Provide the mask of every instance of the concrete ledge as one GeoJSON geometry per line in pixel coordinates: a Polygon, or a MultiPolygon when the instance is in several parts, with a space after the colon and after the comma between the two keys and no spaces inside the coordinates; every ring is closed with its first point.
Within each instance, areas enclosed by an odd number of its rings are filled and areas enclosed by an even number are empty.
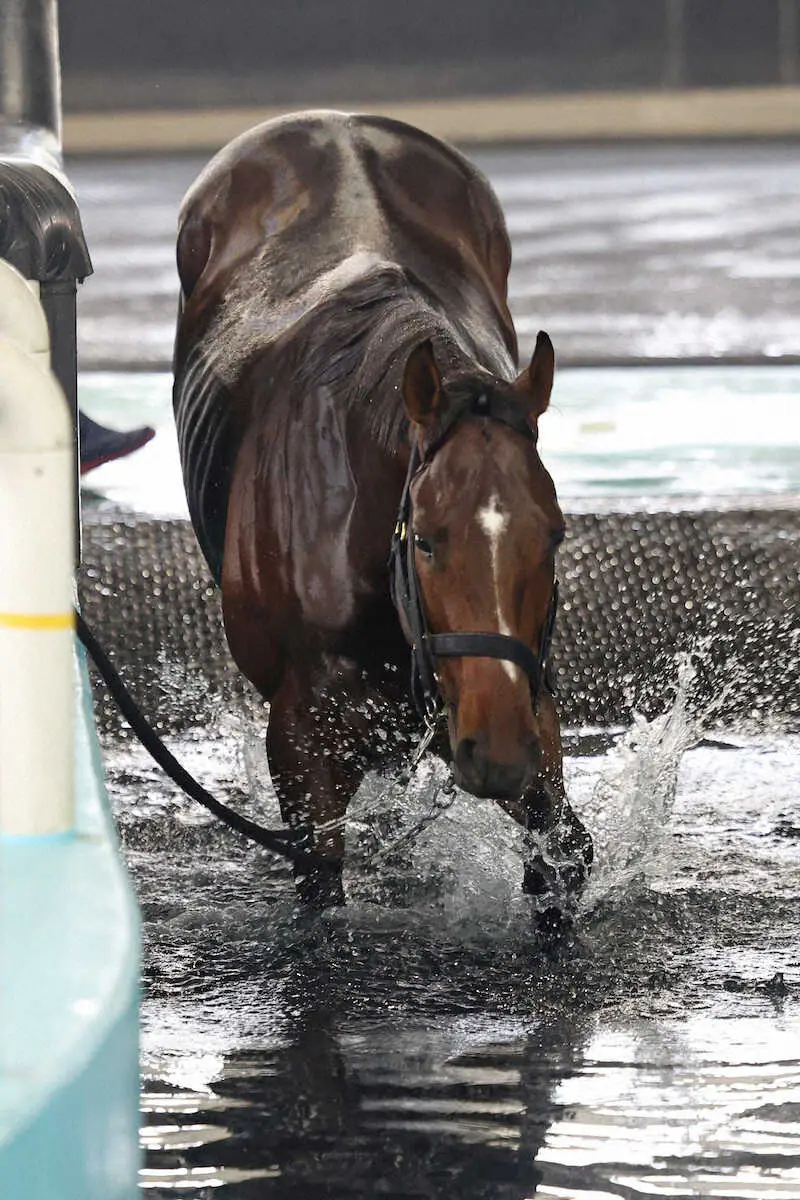
{"type": "Polygon", "coordinates": [[[0,1033],[0,1195],[15,1200],[132,1200],[138,1196],[138,1023],[139,925],[132,889],[121,861],[102,776],[85,664],[79,650],[76,749],[76,834],[67,838],[0,842],[0,953],[3,987],[0,1033]]]}
{"type": "MultiPolygon", "coordinates": [[[[379,104],[335,104],[338,109],[388,115],[426,129],[434,135],[465,144],[498,142],[643,139],[783,137],[800,135],[800,87],[771,87],[746,89],[715,89],[667,92],[587,93],[554,96],[522,95],[379,104]]],[[[64,143],[67,154],[151,153],[213,150],[257,123],[292,110],[285,107],[119,112],[66,115],[64,123],[64,143]]]]}

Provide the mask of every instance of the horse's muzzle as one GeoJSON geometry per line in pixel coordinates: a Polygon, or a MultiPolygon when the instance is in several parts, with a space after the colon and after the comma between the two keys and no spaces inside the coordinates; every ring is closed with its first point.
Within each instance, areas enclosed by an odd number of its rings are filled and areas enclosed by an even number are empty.
{"type": "Polygon", "coordinates": [[[453,771],[457,785],[477,797],[500,800],[517,799],[524,793],[534,775],[537,756],[526,757],[515,763],[498,762],[489,757],[488,740],[480,735],[460,739],[453,755],[453,771]]]}

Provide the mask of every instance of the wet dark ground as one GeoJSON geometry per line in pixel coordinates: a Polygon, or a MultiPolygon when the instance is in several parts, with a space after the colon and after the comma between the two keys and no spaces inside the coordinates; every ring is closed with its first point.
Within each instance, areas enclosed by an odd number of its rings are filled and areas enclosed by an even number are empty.
{"type": "MultiPolygon", "coordinates": [[[[370,811],[385,786],[376,782],[356,802],[349,831],[348,908],[314,916],[295,906],[287,872],[199,814],[127,745],[110,746],[110,780],[127,854],[142,900],[146,946],[143,1045],[145,1194],[243,1197],[531,1197],[800,1197],[800,886],[797,737],[782,731],[743,737],[721,729],[703,741],[679,702],[668,716],[640,727],[633,740],[596,733],[568,738],[570,792],[598,842],[598,869],[574,938],[553,953],[536,945],[528,901],[520,894],[521,846],[515,826],[492,805],[463,796],[388,870],[367,866],[361,854],[373,828],[370,811]]],[[[216,790],[267,822],[276,816],[257,735],[228,712],[218,727],[178,738],[180,755],[216,790]]],[[[401,831],[426,808],[438,776],[425,767],[407,797],[390,798],[401,831]]]]}

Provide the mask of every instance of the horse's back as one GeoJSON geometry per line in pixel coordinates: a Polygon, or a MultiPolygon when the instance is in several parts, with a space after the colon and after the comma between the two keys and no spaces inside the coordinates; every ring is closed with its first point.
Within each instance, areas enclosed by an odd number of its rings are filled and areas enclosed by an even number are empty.
{"type": "Polygon", "coordinates": [[[453,292],[456,278],[482,292],[514,339],[505,304],[510,253],[502,213],[493,192],[482,174],[456,151],[419,130],[387,118],[331,113],[305,113],[267,122],[236,139],[211,161],[183,200],[178,245],[178,266],[186,307],[181,325],[197,330],[225,310],[241,308],[256,290],[260,305],[274,306],[275,313],[262,312],[264,336],[276,335],[303,310],[305,297],[310,305],[378,262],[393,262],[410,271],[437,296],[441,289],[453,292]]]}
{"type": "Polygon", "coordinates": [[[268,122],[235,139],[210,162],[186,195],[179,222],[178,265],[182,294],[175,350],[175,412],[189,507],[204,553],[218,578],[227,490],[237,445],[236,406],[240,381],[250,361],[277,343],[291,339],[292,331],[338,293],[373,272],[398,267],[464,332],[466,342],[479,346],[488,337],[514,359],[517,345],[505,298],[510,252],[502,211],[487,180],[461,154],[419,130],[386,118],[311,111],[268,122]]]}

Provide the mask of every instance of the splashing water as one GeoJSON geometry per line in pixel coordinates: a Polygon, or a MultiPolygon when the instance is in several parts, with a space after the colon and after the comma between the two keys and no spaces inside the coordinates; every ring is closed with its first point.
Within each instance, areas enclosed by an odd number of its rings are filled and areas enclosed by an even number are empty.
{"type": "Polygon", "coordinates": [[[670,709],[651,721],[634,712],[632,726],[606,757],[605,768],[581,814],[592,834],[595,848],[595,865],[580,908],[588,913],[602,900],[645,884],[656,866],[669,852],[668,832],[678,781],[679,768],[684,754],[702,739],[704,716],[690,713],[687,708],[696,674],[688,655],[677,658],[677,694],[670,709]]]}
{"type": "MultiPolygon", "coordinates": [[[[409,843],[402,834],[429,810],[446,768],[434,758],[423,761],[407,789],[370,777],[350,806],[347,827],[347,907],[318,914],[298,912],[288,871],[209,827],[169,840],[169,814],[154,801],[133,820],[132,864],[148,901],[145,1025],[147,1187],[166,1197],[177,1188],[222,1186],[242,1196],[274,1179],[275,1196],[316,1188],[338,1195],[409,1195],[409,1179],[386,1175],[385,1162],[413,1163],[417,1180],[447,1178],[459,1195],[492,1195],[525,1164],[537,1163],[525,1194],[609,1195],[621,1184],[650,1195],[666,1170],[683,1196],[731,1186],[736,1196],[796,1195],[796,1064],[786,1049],[798,1029],[792,1006],[796,937],[795,744],[713,740],[683,757],[716,719],[702,682],[682,660],[673,704],[654,721],[639,718],[605,755],[596,754],[597,738],[574,732],[566,738],[567,792],[595,838],[598,865],[579,919],[579,936],[565,958],[550,959],[531,946],[531,901],[520,892],[525,835],[497,805],[459,792],[451,806],[409,843]],[[762,1121],[752,1164],[733,1162],[731,1152],[751,1138],[753,1121],[762,1121]],[[331,1184],[331,1163],[343,1163],[341,1186],[331,1184]],[[151,840],[135,832],[143,825],[157,827],[151,840]],[[731,1038],[732,1016],[739,1016],[739,1042],[731,1038]],[[370,862],[376,845],[393,849],[370,862]]],[[[235,790],[237,803],[272,825],[278,810],[256,723],[227,720],[213,730],[227,747],[245,742],[236,760],[208,742],[208,731],[188,748],[217,774],[207,784],[235,790]]]]}
{"type": "MultiPolygon", "coordinates": [[[[458,789],[444,806],[441,791],[449,775],[442,762],[427,757],[404,789],[388,777],[369,776],[349,805],[346,821],[346,888],[348,896],[348,920],[374,920],[382,909],[405,910],[409,916],[438,928],[447,936],[470,937],[478,928],[488,937],[527,928],[533,901],[520,892],[527,835],[493,800],[480,800],[458,789]]],[[[592,834],[595,847],[595,866],[578,910],[579,917],[588,917],[599,905],[629,897],[666,866],[670,851],[669,826],[683,754],[700,741],[711,708],[699,715],[689,711],[695,672],[688,655],[678,658],[676,697],[668,710],[650,722],[635,712],[632,726],[602,758],[565,758],[566,792],[592,834]]],[[[269,775],[261,737],[248,722],[239,739],[252,816],[272,825],[281,819],[269,775]]]]}
{"type": "MultiPolygon", "coordinates": [[[[529,923],[533,901],[521,893],[522,866],[526,855],[526,834],[497,804],[457,790],[452,802],[412,839],[403,834],[430,813],[446,775],[444,765],[428,760],[421,766],[405,791],[372,778],[351,803],[347,820],[347,890],[351,902],[359,906],[402,907],[413,911],[415,919],[438,924],[448,936],[469,937],[478,927],[486,937],[521,930],[529,923]],[[376,847],[390,848],[374,861],[376,847]]],[[[701,740],[704,718],[688,711],[696,672],[687,655],[677,661],[677,691],[670,709],[651,721],[636,713],[631,729],[600,759],[566,759],[567,793],[592,834],[595,846],[595,865],[589,886],[579,906],[579,915],[587,916],[603,902],[617,900],[647,886],[651,875],[663,870],[670,851],[669,826],[683,754],[701,740]]]]}
{"type": "Polygon", "coordinates": [[[443,764],[430,760],[423,765],[404,794],[395,794],[388,818],[390,832],[387,840],[398,846],[398,850],[365,867],[361,847],[374,845],[375,815],[370,795],[360,795],[351,807],[349,832],[353,833],[348,892],[354,900],[382,905],[400,903],[413,911],[416,920],[429,921],[447,932],[468,936],[479,924],[483,931],[504,929],[530,907],[520,891],[525,832],[491,800],[480,800],[458,789],[447,807],[412,840],[405,840],[402,832],[426,817],[448,774],[443,764]]]}

